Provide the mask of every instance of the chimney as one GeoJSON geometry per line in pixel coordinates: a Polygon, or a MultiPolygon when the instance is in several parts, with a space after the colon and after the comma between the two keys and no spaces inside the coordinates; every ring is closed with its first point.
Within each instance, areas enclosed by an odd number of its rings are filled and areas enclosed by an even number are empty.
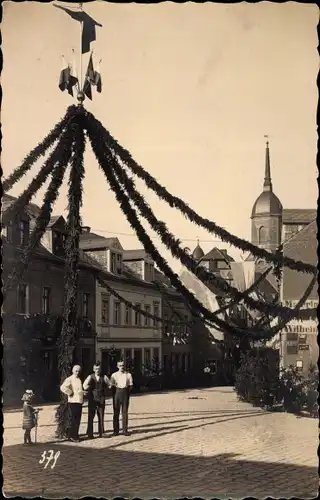
{"type": "Polygon", "coordinates": [[[82,228],[82,232],[85,233],[90,233],[91,229],[91,227],[87,226],[83,226],[82,228]]]}

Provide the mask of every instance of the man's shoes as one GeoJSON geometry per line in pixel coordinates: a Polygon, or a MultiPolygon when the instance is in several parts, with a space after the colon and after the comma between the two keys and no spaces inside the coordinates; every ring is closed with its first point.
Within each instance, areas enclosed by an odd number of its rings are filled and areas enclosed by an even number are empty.
{"type": "Polygon", "coordinates": [[[88,439],[94,439],[94,435],[90,435],[92,434],[88,435],[88,439]]]}
{"type": "Polygon", "coordinates": [[[78,443],[79,441],[80,443],[80,439],[78,438],[70,438],[70,441],[78,443]]]}
{"type": "Polygon", "coordinates": [[[119,436],[119,432],[113,432],[112,436],[119,436]]]}
{"type": "Polygon", "coordinates": [[[122,435],[126,436],[130,436],[130,433],[127,431],[126,431],[122,433],[124,434],[122,435]]]}

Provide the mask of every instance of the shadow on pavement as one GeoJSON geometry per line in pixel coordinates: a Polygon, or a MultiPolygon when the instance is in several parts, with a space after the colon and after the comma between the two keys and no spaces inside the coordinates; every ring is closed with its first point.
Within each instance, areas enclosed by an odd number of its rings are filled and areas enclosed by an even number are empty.
{"type": "Polygon", "coordinates": [[[237,453],[219,454],[209,457],[190,456],[117,450],[108,448],[94,449],[68,445],[50,445],[53,452],[61,451],[55,467],[51,469],[50,464],[45,470],[43,464],[39,464],[39,459],[46,448],[43,446],[25,447],[18,445],[3,449],[4,467],[4,495],[26,497],[40,496],[44,498],[80,498],[87,496],[110,498],[119,497],[135,497],[147,499],[156,497],[175,498],[199,496],[203,498],[240,498],[250,496],[261,498],[269,496],[277,498],[282,497],[315,498],[318,487],[318,468],[281,463],[272,463],[242,459],[237,453]]]}

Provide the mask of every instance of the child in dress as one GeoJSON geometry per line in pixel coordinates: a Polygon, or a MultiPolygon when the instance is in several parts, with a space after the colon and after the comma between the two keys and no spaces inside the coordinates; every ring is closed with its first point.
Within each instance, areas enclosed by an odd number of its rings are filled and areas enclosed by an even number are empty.
{"type": "Polygon", "coordinates": [[[24,439],[24,444],[33,444],[31,440],[31,431],[36,425],[37,414],[39,410],[35,409],[31,406],[31,402],[34,395],[33,390],[26,390],[22,398],[23,404],[23,418],[22,429],[25,430],[24,439]]]}

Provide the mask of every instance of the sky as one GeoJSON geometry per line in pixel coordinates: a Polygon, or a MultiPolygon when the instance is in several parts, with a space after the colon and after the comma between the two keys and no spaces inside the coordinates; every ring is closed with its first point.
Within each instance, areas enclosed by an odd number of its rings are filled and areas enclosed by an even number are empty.
{"type": "MultiPolygon", "coordinates": [[[[228,4],[162,3],[149,5],[91,2],[83,4],[85,11],[101,24],[97,29],[97,41],[92,44],[95,62],[101,59],[102,93],[93,92],[93,102],[85,100],[85,105],[133,156],[136,160],[173,194],[179,196],[201,215],[209,218],[238,236],[250,240],[251,212],[254,201],[262,191],[265,155],[265,134],[269,135],[273,188],[285,208],[316,208],[317,196],[317,156],[316,111],[318,96],[316,81],[319,68],[317,28],[319,13],[317,6],[288,2],[280,4],[267,2],[228,4]]],[[[58,89],[62,53],[68,62],[72,60],[72,47],[76,51],[78,72],[79,68],[79,24],[51,3],[23,2],[8,2],[4,3],[2,30],[4,64],[1,81],[3,93],[1,117],[3,138],[1,162],[5,178],[20,164],[28,152],[43,139],[64,114],[67,107],[77,101],[58,89]]],[[[88,145],[85,158],[86,177],[84,183],[83,224],[106,236],[117,235],[125,249],[140,248],[139,243],[121,211],[88,145]]],[[[213,235],[194,225],[143,187],[139,180],[138,185],[157,215],[185,245],[193,249],[198,237],[205,252],[215,246],[230,249],[213,235]]],[[[20,195],[41,165],[39,161],[32,169],[8,194],[20,195]]],[[[64,213],[67,206],[67,187],[65,183],[54,209],[55,214],[64,213]]],[[[181,268],[155,237],[158,247],[176,271],[181,268]]],[[[238,259],[241,254],[232,247],[229,254],[238,259]]],[[[32,201],[41,203],[44,189],[32,201]]],[[[83,58],[83,74],[89,58],[87,53],[83,58]]],[[[72,5],[65,2],[55,2],[65,6],[72,5]]]]}

